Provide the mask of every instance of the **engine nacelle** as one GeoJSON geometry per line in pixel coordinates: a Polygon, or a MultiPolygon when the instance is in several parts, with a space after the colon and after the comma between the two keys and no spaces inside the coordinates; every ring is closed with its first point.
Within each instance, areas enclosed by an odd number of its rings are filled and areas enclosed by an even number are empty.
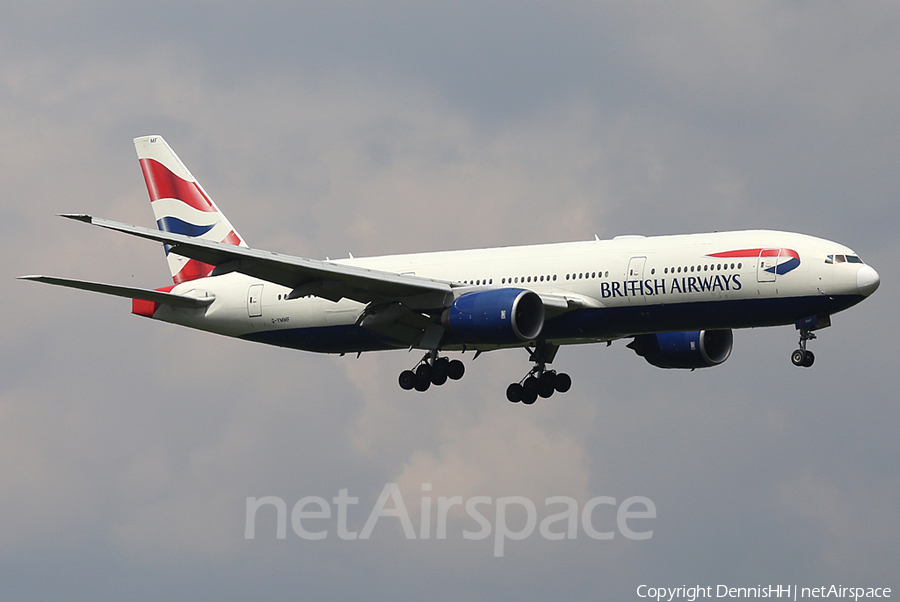
{"type": "Polygon", "coordinates": [[[730,355],[733,344],[733,334],[731,330],[698,331],[661,333],[636,336],[627,346],[646,359],[650,364],[662,368],[692,369],[713,366],[723,363],[730,355]]]}
{"type": "Polygon", "coordinates": [[[515,288],[504,288],[466,293],[457,298],[453,303],[442,315],[442,322],[454,334],[472,342],[490,343],[494,342],[501,343],[532,340],[538,337],[542,329],[545,315],[543,303],[538,295],[531,291],[515,288]]]}

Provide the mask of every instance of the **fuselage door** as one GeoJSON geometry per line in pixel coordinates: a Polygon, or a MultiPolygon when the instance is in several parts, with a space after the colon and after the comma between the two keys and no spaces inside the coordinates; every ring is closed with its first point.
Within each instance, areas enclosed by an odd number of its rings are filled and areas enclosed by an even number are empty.
{"type": "Polygon", "coordinates": [[[638,256],[630,259],[626,276],[625,288],[624,292],[630,302],[643,302],[644,298],[643,283],[643,275],[647,257],[643,256],[638,256]]]}
{"type": "Polygon", "coordinates": [[[263,284],[254,284],[249,287],[247,303],[248,309],[249,317],[262,317],[262,309],[261,300],[263,288],[263,284]]]}
{"type": "Polygon", "coordinates": [[[760,250],[757,274],[758,274],[758,282],[774,282],[776,279],[777,265],[780,249],[774,248],[769,248],[760,250]]]}

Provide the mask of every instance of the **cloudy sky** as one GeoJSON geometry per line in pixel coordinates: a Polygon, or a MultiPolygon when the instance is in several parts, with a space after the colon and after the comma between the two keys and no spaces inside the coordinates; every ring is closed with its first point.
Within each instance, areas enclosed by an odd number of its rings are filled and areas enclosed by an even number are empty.
{"type": "MultiPolygon", "coordinates": [[[[636,586],[799,584],[900,587],[900,452],[896,390],[898,263],[900,99],[900,7],[895,3],[788,3],[398,2],[131,3],[50,0],[7,5],[0,21],[0,209],[3,315],[0,391],[0,596],[3,600],[316,599],[466,600],[635,599],[636,586]],[[798,338],[792,327],[736,332],[734,354],[719,368],[690,372],[656,370],[621,345],[563,348],[554,365],[573,376],[573,390],[528,408],[505,402],[504,388],[529,368],[524,351],[505,351],[468,359],[466,379],[423,395],[399,391],[395,377],[419,358],[404,351],[338,358],[264,347],[133,317],[125,300],[17,281],[18,274],[45,273],[151,287],[170,281],[159,246],[59,219],[55,213],[83,212],[143,226],[154,223],[131,140],[144,134],[163,134],[253,247],[318,258],[586,239],[627,233],[662,234],[763,227],[808,233],[848,244],[881,273],[883,286],[869,301],[838,316],[813,344],[817,366],[799,371],[788,360],[798,338]],[[493,538],[464,539],[478,524],[458,508],[449,515],[446,539],[406,540],[399,519],[383,517],[368,540],[340,540],[334,519],[307,523],[330,531],[325,540],[277,539],[273,507],[260,510],[254,539],[245,539],[246,498],[277,495],[290,508],[307,495],[332,500],[343,488],[361,501],[348,512],[348,528],[359,532],[387,483],[396,483],[418,528],[422,496],[522,496],[536,503],[539,519],[562,509],[543,505],[550,496],[652,499],[657,517],[631,523],[654,534],[645,541],[590,539],[580,527],[574,540],[548,541],[536,531],[495,558],[493,538]]],[[[599,505],[595,524],[614,529],[615,509],[599,505]]],[[[526,514],[512,509],[508,524],[521,529],[526,514]]]]}

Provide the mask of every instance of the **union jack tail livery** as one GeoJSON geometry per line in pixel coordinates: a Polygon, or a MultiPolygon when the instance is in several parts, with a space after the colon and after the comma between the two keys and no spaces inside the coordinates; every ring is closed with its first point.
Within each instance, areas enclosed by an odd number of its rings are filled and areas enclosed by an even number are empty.
{"type": "MultiPolygon", "coordinates": [[[[248,247],[243,239],[186,167],[161,136],[156,135],[135,138],[134,143],[148,190],[155,218],[160,231],[239,246],[248,247]]],[[[168,264],[175,284],[209,276],[215,266],[170,252],[170,245],[165,245],[168,264]]]]}

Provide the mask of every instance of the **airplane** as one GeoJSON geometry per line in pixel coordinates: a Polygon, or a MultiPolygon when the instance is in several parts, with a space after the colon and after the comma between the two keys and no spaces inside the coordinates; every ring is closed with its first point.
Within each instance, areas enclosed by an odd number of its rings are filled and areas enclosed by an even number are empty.
{"type": "Polygon", "coordinates": [[[806,347],[817,331],[831,325],[831,315],[855,305],[873,293],[880,284],[879,274],[847,246],[800,233],[756,230],[645,237],[632,235],[586,241],[325,260],[304,258],[250,248],[161,135],[136,137],[134,142],[159,229],[139,227],[82,214],[62,214],[67,218],[163,244],[174,284],[150,289],[39,275],[20,278],[132,299],[132,314],[246,340],[313,352],[343,354],[395,349],[425,351],[416,366],[398,375],[401,389],[422,391],[462,377],[466,366],[458,359],[448,359],[445,352],[483,352],[506,348],[525,348],[533,365],[523,378],[507,386],[507,400],[527,404],[571,389],[571,376],[548,368],[561,346],[631,339],[627,346],[655,367],[690,370],[722,364],[731,355],[734,329],[794,324],[800,334],[799,347],[790,354],[794,366],[811,367],[816,356],[806,347]]]}

